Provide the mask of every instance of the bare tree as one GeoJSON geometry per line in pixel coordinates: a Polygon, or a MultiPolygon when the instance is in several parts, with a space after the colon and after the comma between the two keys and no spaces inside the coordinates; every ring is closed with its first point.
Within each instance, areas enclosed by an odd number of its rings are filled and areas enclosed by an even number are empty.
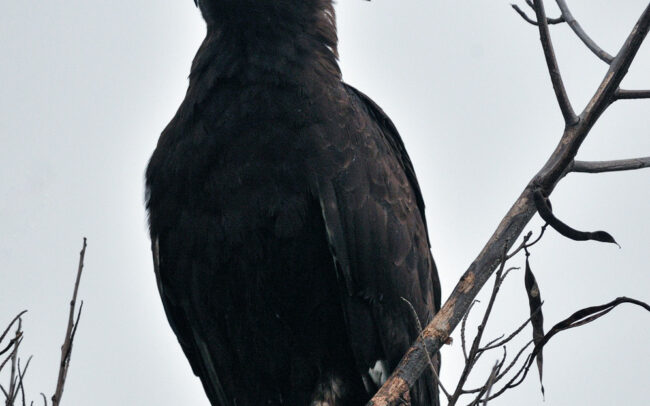
{"type": "MultiPolygon", "coordinates": [[[[32,358],[31,355],[22,367],[19,350],[24,334],[22,327],[22,317],[28,311],[24,310],[13,318],[0,336],[0,374],[5,366],[10,367],[8,378],[8,383],[5,388],[1,383],[0,387],[5,397],[5,406],[27,406],[24,385],[24,378],[32,358]],[[7,343],[3,344],[8,334],[15,325],[14,336],[7,343]]],[[[58,376],[55,392],[51,399],[53,406],[59,405],[61,400],[70,363],[73,344],[83,305],[82,301],[77,309],[77,296],[83,268],[87,242],[84,237],[79,260],[72,298],[70,302],[69,314],[65,336],[61,351],[61,360],[59,365],[58,376]]],[[[44,406],[48,405],[46,394],[41,393],[42,400],[44,406]]],[[[34,404],[33,400],[30,405],[34,404]]]]}
{"type": "Polygon", "coordinates": [[[481,345],[481,336],[500,286],[509,271],[505,269],[506,260],[523,251],[528,255],[528,250],[537,240],[529,244],[532,234],[527,234],[521,244],[508,254],[532,217],[537,213],[554,229],[566,237],[576,240],[592,240],[615,243],[611,235],[603,231],[585,232],[574,229],[554,216],[549,197],[560,180],[572,172],[596,173],[631,170],[650,167],[650,157],[600,162],[575,161],[581,145],[598,119],[612,103],[625,99],[650,99],[650,90],[623,90],[620,85],[650,29],[650,3],[645,9],[623,45],[614,57],[606,52],[591,39],[573,16],[564,0],[555,0],[562,13],[558,18],[547,18],[543,0],[525,0],[536,16],[531,17],[517,5],[512,6],[526,21],[537,27],[551,81],[565,124],[564,131],[556,148],[542,168],[531,179],[479,254],[461,278],[452,293],[433,320],[423,329],[418,339],[407,352],[394,372],[368,404],[373,406],[396,405],[403,401],[406,393],[428,366],[431,354],[435,354],[448,341],[453,330],[460,324],[466,365],[454,393],[442,389],[450,404],[456,404],[460,396],[472,394],[476,397],[471,404],[485,403],[518,384],[524,379],[532,363],[537,360],[541,380],[542,368],[541,349],[551,337],[561,331],[588,323],[605,314],[621,303],[629,303],[641,306],[650,311],[650,306],[634,299],[619,298],[609,303],[580,310],[556,325],[544,335],[541,326],[541,299],[528,262],[526,276],[532,316],[510,336],[481,345]],[[580,114],[576,114],[566,91],[556,58],[551,39],[549,25],[566,23],[596,56],[609,65],[609,69],[589,102],[580,114]],[[495,282],[490,302],[468,353],[465,342],[465,320],[477,294],[496,270],[495,282]],[[483,387],[468,390],[464,388],[467,377],[481,354],[495,348],[504,348],[502,360],[496,363],[483,387]],[[530,322],[533,324],[533,340],[518,352],[512,362],[506,365],[506,344],[530,322]],[[522,366],[515,371],[513,366],[530,344],[535,345],[522,366]],[[495,391],[495,385],[501,381],[507,382],[503,387],[495,391]],[[514,371],[514,376],[506,380],[506,373],[514,371]]]}

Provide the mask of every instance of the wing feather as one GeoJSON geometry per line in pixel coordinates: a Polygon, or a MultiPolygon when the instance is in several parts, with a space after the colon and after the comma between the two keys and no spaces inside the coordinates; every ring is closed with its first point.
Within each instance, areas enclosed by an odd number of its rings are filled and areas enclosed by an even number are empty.
{"type": "Polygon", "coordinates": [[[155,276],[165,312],[169,323],[177,338],[193,370],[194,374],[200,377],[207,395],[213,405],[218,406],[231,406],[226,396],[216,371],[216,367],[206,343],[200,339],[200,336],[189,321],[187,309],[182,305],[177,304],[165,291],[161,276],[161,267],[164,263],[161,254],[159,237],[152,236],[152,250],[155,276]]]}
{"type": "MultiPolygon", "coordinates": [[[[333,173],[319,174],[317,190],[330,248],[336,264],[337,272],[345,287],[342,299],[351,344],[361,371],[367,371],[384,358],[391,369],[395,367],[418,333],[411,306],[422,324],[426,323],[440,307],[440,286],[435,265],[431,255],[422,194],[411,162],[395,126],[380,108],[365,95],[352,87],[345,84],[345,91],[353,116],[346,121],[341,134],[328,134],[332,138],[323,141],[327,148],[324,158],[336,157],[336,161],[323,166],[335,168],[333,173]],[[368,347],[379,348],[381,353],[368,351],[368,347]]],[[[414,391],[414,405],[437,404],[437,386],[423,380],[414,391]]]]}

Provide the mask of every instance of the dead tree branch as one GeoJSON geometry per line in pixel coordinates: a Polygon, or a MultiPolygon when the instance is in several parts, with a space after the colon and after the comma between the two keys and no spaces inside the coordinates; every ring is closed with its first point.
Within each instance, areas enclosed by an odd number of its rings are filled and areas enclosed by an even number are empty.
{"type": "Polygon", "coordinates": [[[543,2],[542,0],[534,0],[534,7],[538,23],[540,38],[552,84],[555,92],[558,103],[567,126],[573,125],[578,121],[578,117],[576,116],[567,94],[559,68],[550,36],[549,28],[543,2]]]}
{"type": "Polygon", "coordinates": [[[618,171],[624,171],[641,169],[650,167],[650,157],[643,157],[641,158],[627,159],[623,160],[601,161],[594,161],[590,162],[586,161],[575,161],[570,170],[571,172],[586,173],[598,173],[618,171]]]}
{"type": "Polygon", "coordinates": [[[650,90],[629,90],[619,89],[616,93],[616,100],[635,99],[650,99],[650,90]]]}
{"type": "MultiPolygon", "coordinates": [[[[22,315],[24,315],[28,310],[24,310],[14,317],[8,325],[0,336],[0,344],[2,342],[14,324],[21,319],[22,315]]],[[[10,350],[17,342],[17,341],[21,339],[22,335],[21,333],[18,337],[14,337],[0,352],[0,356],[4,354],[10,350]]],[[[0,364],[0,372],[4,366],[4,362],[0,364]]]]}
{"type": "MultiPolygon", "coordinates": [[[[566,22],[582,42],[600,59],[609,65],[613,61],[614,57],[602,49],[584,30],[577,20],[573,16],[565,0],[556,0],[556,2],[561,11],[560,17],[556,18],[546,18],[546,24],[551,25],[560,24],[566,22]]],[[[512,8],[527,22],[533,25],[538,26],[537,20],[531,18],[515,4],[511,4],[512,8]]],[[[526,0],[526,2],[532,9],[536,11],[536,5],[530,0],[526,0]]]]}
{"type": "Polygon", "coordinates": [[[636,305],[650,312],[650,306],[646,303],[633,299],[625,297],[620,297],[610,302],[597,306],[588,307],[575,312],[566,319],[558,323],[545,334],[535,346],[533,350],[515,376],[502,388],[486,400],[491,400],[502,394],[507,390],[518,386],[525,378],[536,357],[553,336],[563,331],[590,323],[605,315],[618,306],[625,303],[636,305]]]}
{"type": "Polygon", "coordinates": [[[5,336],[9,328],[17,321],[17,324],[14,337],[6,348],[13,348],[8,357],[0,365],[0,371],[4,367],[7,362],[11,360],[11,368],[9,376],[9,383],[7,387],[0,385],[0,389],[5,397],[5,406],[16,406],[19,395],[22,401],[21,405],[26,406],[23,380],[32,358],[30,355],[24,367],[21,367],[21,360],[18,354],[23,337],[22,320],[20,316],[26,312],[24,311],[14,318],[0,338],[0,342],[5,336]]]}
{"type": "MultiPolygon", "coordinates": [[[[536,26],[538,25],[537,21],[529,17],[519,6],[515,4],[511,4],[512,8],[527,22],[531,24],[536,26]]],[[[557,18],[547,18],[547,24],[552,25],[563,23],[565,22],[565,19],[561,16],[557,18]]]]}
{"type": "MultiPolygon", "coordinates": [[[[463,388],[473,368],[483,352],[480,347],[482,337],[488,322],[497,295],[502,284],[509,272],[516,268],[510,268],[504,272],[506,252],[504,250],[502,257],[503,259],[499,268],[496,272],[494,286],[485,312],[469,352],[466,356],[466,363],[453,394],[448,397],[448,405],[452,406],[456,404],[463,393],[463,388]]],[[[465,354],[466,352],[463,337],[463,348],[465,354]]],[[[466,320],[467,314],[462,319],[466,320]]]]}
{"type": "Polygon", "coordinates": [[[573,16],[567,5],[565,0],[556,0],[556,2],[561,11],[563,18],[578,37],[596,56],[607,64],[611,64],[614,59],[615,58],[605,51],[592,40],[573,16]]]}
{"type": "MultiPolygon", "coordinates": [[[[23,339],[22,318],[26,310],[16,315],[0,335],[0,357],[9,351],[5,359],[0,362],[0,372],[8,362],[11,367],[9,374],[9,382],[6,387],[0,384],[0,389],[5,397],[5,406],[27,405],[24,384],[24,378],[32,359],[31,355],[23,367],[21,365],[21,359],[18,354],[20,345],[23,339]],[[11,329],[17,323],[14,337],[4,346],[3,341],[11,329]]],[[[65,340],[61,348],[62,354],[55,395],[52,397],[53,405],[58,405],[62,395],[70,359],[74,338],[77,330],[82,309],[83,301],[77,310],[76,304],[81,275],[83,270],[85,253],[87,245],[86,238],[84,238],[78,266],[70,309],[65,340]]],[[[47,398],[42,392],[43,406],[48,406],[47,398]]],[[[30,406],[35,402],[31,401],[30,406]]]]}
{"type": "Polygon", "coordinates": [[[5,396],[5,402],[6,406],[14,406],[14,401],[19,391],[18,378],[19,380],[18,350],[20,346],[22,334],[22,319],[18,317],[18,324],[16,330],[14,339],[15,343],[10,357],[11,361],[11,367],[9,381],[9,385],[7,390],[3,389],[5,396]]]}
{"type": "Polygon", "coordinates": [[[70,302],[70,307],[67,328],[64,342],[61,348],[61,359],[59,367],[59,371],[56,389],[52,399],[52,406],[58,406],[62,397],[64,387],[70,362],[72,347],[80,316],[83,302],[79,308],[76,319],[75,314],[77,297],[81,276],[84,265],[84,259],[87,246],[87,241],[84,236],[79,262],[74,288],[72,298],[70,302]]]}
{"type": "Polygon", "coordinates": [[[645,9],[623,45],[611,62],[610,67],[600,85],[580,116],[576,116],[569,102],[554,55],[542,0],[535,0],[534,4],[542,44],[558,102],[562,111],[566,125],[564,132],[555,150],[544,165],[528,184],[503,219],[492,236],[456,286],[450,296],[431,322],[427,325],[418,339],[406,353],[393,373],[368,404],[375,406],[396,405],[402,395],[412,387],[428,364],[426,352],[436,353],[460,322],[479,291],[502,261],[502,253],[511,247],[536,212],[533,196],[535,191],[542,191],[544,196],[549,196],[575,159],[580,147],[597,120],[616,98],[616,93],[650,28],[650,3],[645,9]]]}

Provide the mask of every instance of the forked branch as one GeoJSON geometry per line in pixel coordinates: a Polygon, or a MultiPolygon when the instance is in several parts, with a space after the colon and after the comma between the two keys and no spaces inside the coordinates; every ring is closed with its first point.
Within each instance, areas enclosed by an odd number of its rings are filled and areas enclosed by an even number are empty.
{"type": "MultiPolygon", "coordinates": [[[[567,5],[565,0],[556,0],[556,2],[561,11],[560,17],[554,18],[546,18],[546,24],[551,25],[560,24],[566,22],[582,42],[600,59],[609,65],[613,61],[614,57],[602,49],[584,30],[577,20],[575,19],[567,5]]],[[[512,8],[527,22],[536,26],[539,25],[537,20],[530,18],[517,4],[511,4],[512,8]]],[[[532,0],[526,0],[526,2],[533,10],[537,10],[532,0]]]]}
{"type": "Polygon", "coordinates": [[[650,3],[646,8],[625,42],[611,63],[608,71],[594,95],[581,114],[576,117],[571,108],[554,55],[542,0],[534,0],[534,4],[542,44],[558,101],[567,125],[558,145],[545,164],[531,180],[505,216],[490,239],[462,277],[447,300],[431,322],[427,325],[418,339],[406,353],[391,376],[367,405],[379,406],[396,405],[404,393],[412,387],[428,364],[426,352],[436,353],[460,322],[478,293],[501,262],[503,252],[510,249],[536,211],[532,191],[541,190],[545,196],[550,196],[557,184],[573,163],[581,145],[597,120],[616,98],[616,93],[650,28],[650,3]]]}

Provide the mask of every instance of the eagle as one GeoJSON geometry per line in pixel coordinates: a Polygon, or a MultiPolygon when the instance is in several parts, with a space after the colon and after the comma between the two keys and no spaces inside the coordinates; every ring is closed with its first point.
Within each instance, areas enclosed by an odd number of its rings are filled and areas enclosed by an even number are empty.
{"type": "MultiPolygon", "coordinates": [[[[157,285],[168,321],[213,406],[357,406],[366,403],[387,378],[419,333],[419,326],[427,323],[440,307],[440,283],[430,248],[422,194],[410,158],[392,121],[369,97],[342,81],[338,61],[335,16],[332,0],[200,0],[197,4],[207,25],[206,36],[193,60],[187,93],[174,117],[162,133],[146,170],[146,204],[157,285]]],[[[413,406],[438,405],[438,388],[432,372],[428,370],[406,396],[413,406]]]]}

